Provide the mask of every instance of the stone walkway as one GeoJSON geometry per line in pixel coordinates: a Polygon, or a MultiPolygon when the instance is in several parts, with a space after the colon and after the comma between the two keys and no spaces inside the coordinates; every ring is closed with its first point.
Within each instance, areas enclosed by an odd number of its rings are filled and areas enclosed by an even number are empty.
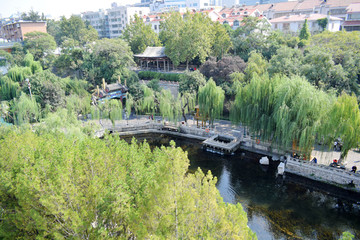
{"type": "MultiPolygon", "coordinates": [[[[340,155],[340,151],[334,151],[325,146],[315,145],[311,155],[314,156],[318,159],[318,164],[328,165],[332,163],[333,159],[339,159],[340,155]]],[[[222,120],[218,120],[214,122],[214,131],[218,133],[230,135],[238,138],[244,136],[244,127],[232,125],[230,121],[222,120]]],[[[351,170],[351,166],[357,166],[357,168],[360,172],[360,152],[354,149],[349,151],[348,155],[343,163],[347,169],[351,170]]],[[[148,116],[134,116],[132,115],[130,120],[124,120],[116,121],[115,126],[128,125],[126,124],[132,125],[143,124],[151,121],[148,116]]],[[[193,117],[189,117],[187,125],[190,127],[196,127],[196,120],[193,119],[193,117]]],[[[105,128],[112,128],[111,120],[102,120],[101,122],[105,128]]],[[[162,122],[161,117],[155,115],[155,121],[162,122]]],[[[199,125],[201,128],[201,121],[199,121],[199,125]]],[[[172,122],[168,124],[173,124],[172,122]]],[[[203,127],[205,128],[209,126],[203,127]]]]}

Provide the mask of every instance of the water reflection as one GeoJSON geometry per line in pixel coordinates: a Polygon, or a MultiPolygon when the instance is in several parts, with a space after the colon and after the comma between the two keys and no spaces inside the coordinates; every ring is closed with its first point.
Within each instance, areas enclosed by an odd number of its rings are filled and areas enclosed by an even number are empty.
{"type": "MultiPolygon", "coordinates": [[[[225,202],[234,203],[240,202],[248,215],[250,228],[257,233],[258,239],[338,239],[343,231],[350,231],[355,235],[357,240],[360,236],[360,218],[359,205],[347,200],[332,196],[327,193],[309,188],[319,183],[311,183],[303,182],[293,177],[288,176],[285,180],[275,177],[277,163],[271,162],[270,166],[264,167],[257,164],[261,156],[255,154],[238,152],[233,156],[222,156],[206,152],[201,149],[199,143],[182,139],[175,139],[177,145],[182,147],[188,154],[190,161],[190,171],[194,171],[199,167],[205,172],[211,170],[212,174],[218,178],[217,187],[225,202]]],[[[161,135],[138,136],[139,141],[146,139],[153,146],[167,145],[171,138],[161,135]]]]}

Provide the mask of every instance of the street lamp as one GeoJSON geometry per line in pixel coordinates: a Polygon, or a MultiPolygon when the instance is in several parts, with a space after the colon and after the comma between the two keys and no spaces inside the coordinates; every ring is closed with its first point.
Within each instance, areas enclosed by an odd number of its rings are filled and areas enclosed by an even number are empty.
{"type": "Polygon", "coordinates": [[[31,99],[32,99],[31,86],[30,82],[28,78],[25,79],[25,80],[28,84],[28,86],[30,94],[31,99]]]}

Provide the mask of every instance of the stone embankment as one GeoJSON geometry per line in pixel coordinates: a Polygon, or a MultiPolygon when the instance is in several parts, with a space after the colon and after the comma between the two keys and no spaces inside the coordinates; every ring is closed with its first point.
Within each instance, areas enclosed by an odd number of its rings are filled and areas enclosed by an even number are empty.
{"type": "Polygon", "coordinates": [[[347,170],[337,168],[318,164],[307,161],[297,159],[289,157],[287,157],[285,171],[294,174],[298,175],[315,180],[336,185],[360,192],[360,174],[351,172],[347,170]]]}

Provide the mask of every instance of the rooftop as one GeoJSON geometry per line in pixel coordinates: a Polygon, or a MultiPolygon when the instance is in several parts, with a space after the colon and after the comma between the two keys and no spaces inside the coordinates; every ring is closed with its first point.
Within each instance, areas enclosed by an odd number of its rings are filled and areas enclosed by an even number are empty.
{"type": "MultiPolygon", "coordinates": [[[[308,15],[294,15],[284,16],[270,20],[271,23],[290,22],[304,22],[306,18],[309,21],[314,21],[320,19],[329,17],[327,15],[319,14],[310,14],[308,15]]],[[[342,21],[342,18],[332,17],[330,15],[329,20],[337,21],[342,21]]]]}
{"type": "Polygon", "coordinates": [[[347,9],[347,12],[350,13],[360,12],[360,2],[358,3],[354,3],[349,5],[347,9]]]}
{"type": "Polygon", "coordinates": [[[136,57],[147,57],[154,58],[167,57],[165,53],[165,47],[147,47],[145,51],[141,54],[139,54],[133,55],[136,57]]]}

